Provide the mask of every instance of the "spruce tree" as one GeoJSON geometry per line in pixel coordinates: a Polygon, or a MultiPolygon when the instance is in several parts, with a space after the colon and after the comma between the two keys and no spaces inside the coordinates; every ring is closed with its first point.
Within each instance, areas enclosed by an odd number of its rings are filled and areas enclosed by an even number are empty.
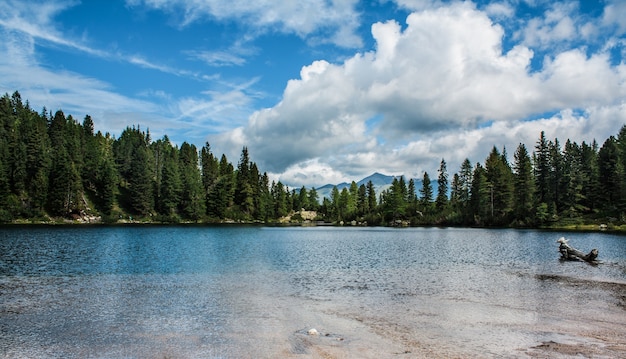
{"type": "Polygon", "coordinates": [[[517,220],[523,223],[528,224],[532,223],[534,216],[534,198],[535,184],[532,172],[532,165],[530,156],[524,144],[520,143],[514,155],[513,211],[517,220]]]}
{"type": "Polygon", "coordinates": [[[598,153],[598,163],[599,183],[602,203],[601,207],[609,216],[616,216],[621,192],[621,184],[622,180],[618,152],[617,141],[614,136],[610,136],[603,144],[598,153]]]}
{"type": "Polygon", "coordinates": [[[435,203],[436,203],[436,207],[437,211],[442,212],[445,210],[448,203],[447,190],[448,192],[448,178],[446,162],[442,158],[438,172],[439,173],[437,182],[438,184],[438,191],[435,203]]]}
{"type": "Polygon", "coordinates": [[[182,214],[186,219],[197,220],[201,218],[205,212],[202,180],[198,166],[199,163],[197,150],[195,146],[185,142],[181,145],[180,152],[180,169],[182,185],[180,208],[182,214]]]}
{"type": "Polygon", "coordinates": [[[429,176],[427,172],[424,172],[422,183],[422,187],[419,192],[420,192],[420,206],[424,214],[429,214],[432,212],[433,192],[431,181],[429,176]]]}

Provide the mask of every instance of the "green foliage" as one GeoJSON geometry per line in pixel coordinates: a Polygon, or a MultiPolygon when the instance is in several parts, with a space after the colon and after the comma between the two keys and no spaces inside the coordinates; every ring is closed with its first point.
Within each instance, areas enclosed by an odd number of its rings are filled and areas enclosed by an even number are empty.
{"type": "Polygon", "coordinates": [[[267,173],[261,172],[244,146],[236,169],[223,154],[218,160],[207,143],[199,150],[192,144],[183,142],[179,148],[171,143],[167,136],[152,143],[149,131],[144,132],[138,127],[126,127],[117,139],[108,134],[96,133],[93,119],[88,114],[81,123],[59,111],[53,114],[44,109],[38,114],[17,93],[0,97],[0,222],[54,218],[101,215],[104,223],[113,223],[121,219],[170,223],[194,221],[275,221],[286,216],[297,219],[300,209],[317,211],[317,217],[330,222],[366,222],[370,225],[397,223],[457,225],[548,226],[558,223],[570,225],[593,221],[623,222],[626,218],[626,126],[599,146],[596,142],[580,144],[567,140],[562,149],[558,139],[549,141],[542,131],[532,153],[521,143],[516,150],[510,166],[505,149],[500,153],[494,146],[484,162],[474,165],[466,158],[457,173],[448,174],[445,159],[441,160],[438,172],[436,199],[429,175],[424,171],[421,188],[417,189],[415,179],[395,178],[390,188],[377,194],[371,181],[360,185],[354,182],[340,190],[334,187],[329,198],[320,199],[315,188],[290,189],[279,181],[271,183],[267,173]]]}
{"type": "Polygon", "coordinates": [[[525,145],[520,143],[514,155],[514,171],[513,194],[513,211],[516,219],[522,223],[528,224],[532,223],[534,202],[535,183],[532,173],[532,163],[525,145]]]}

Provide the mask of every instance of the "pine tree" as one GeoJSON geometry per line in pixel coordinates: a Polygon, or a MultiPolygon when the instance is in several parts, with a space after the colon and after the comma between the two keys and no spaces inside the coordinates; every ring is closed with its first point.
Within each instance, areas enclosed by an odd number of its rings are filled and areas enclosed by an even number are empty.
{"type": "Polygon", "coordinates": [[[180,152],[180,160],[179,158],[182,187],[181,185],[181,192],[180,211],[185,218],[193,220],[197,220],[201,218],[205,212],[202,181],[198,166],[199,162],[197,148],[185,142],[181,145],[180,152]]]}
{"type": "Polygon", "coordinates": [[[549,161],[550,167],[549,184],[549,191],[551,194],[551,203],[553,203],[554,211],[558,213],[563,207],[564,197],[566,192],[565,183],[563,158],[558,139],[548,142],[549,152],[549,161]]]}
{"type": "Polygon", "coordinates": [[[620,174],[621,181],[620,182],[620,188],[621,192],[618,201],[618,206],[620,210],[622,215],[626,215],[626,125],[621,127],[621,128],[616,139],[617,143],[618,156],[619,160],[618,167],[620,174]]]}
{"type": "Polygon", "coordinates": [[[156,185],[155,207],[158,213],[169,218],[167,220],[174,220],[177,215],[177,210],[181,202],[181,195],[183,184],[181,177],[181,171],[179,163],[179,150],[170,143],[166,135],[163,140],[159,140],[154,143],[154,153],[157,167],[156,172],[157,174],[156,185]]]}
{"type": "Polygon", "coordinates": [[[372,213],[376,210],[377,206],[377,198],[375,188],[372,182],[373,181],[368,181],[367,185],[366,186],[368,202],[368,208],[369,212],[367,213],[372,213]]]}
{"type": "Polygon", "coordinates": [[[430,178],[427,172],[424,172],[422,183],[422,187],[419,192],[420,192],[420,205],[424,214],[430,214],[432,210],[433,191],[430,178]]]}
{"type": "Polygon", "coordinates": [[[128,179],[130,202],[130,208],[134,214],[141,215],[148,215],[153,211],[154,205],[154,197],[153,172],[151,165],[153,159],[146,145],[141,145],[134,149],[130,165],[130,170],[128,179]]]}
{"type": "Polygon", "coordinates": [[[534,168],[534,174],[536,182],[536,203],[546,203],[550,202],[550,174],[549,151],[549,145],[547,140],[546,140],[544,131],[542,131],[539,139],[535,147],[534,168]]]}
{"type": "Polygon", "coordinates": [[[564,165],[563,172],[563,186],[565,192],[563,196],[562,209],[567,218],[579,218],[586,210],[583,204],[585,197],[583,191],[584,173],[582,167],[582,155],[580,146],[568,139],[566,142],[563,154],[563,161],[564,165]]]}
{"type": "Polygon", "coordinates": [[[240,160],[237,168],[234,198],[235,204],[238,205],[241,211],[248,216],[252,213],[254,205],[252,195],[253,190],[250,179],[250,164],[248,151],[247,147],[243,147],[240,160]]]}
{"type": "Polygon", "coordinates": [[[285,216],[288,214],[287,195],[287,191],[282,183],[279,181],[273,186],[272,193],[274,200],[275,207],[274,210],[274,218],[280,218],[285,216]]]}
{"type": "Polygon", "coordinates": [[[72,144],[77,140],[74,137],[73,129],[74,123],[66,119],[62,111],[57,111],[54,116],[50,124],[49,133],[52,145],[52,162],[49,181],[48,199],[47,199],[49,211],[55,215],[66,216],[73,212],[83,209],[82,196],[82,182],[79,169],[69,153],[74,148],[72,144]]]}
{"type": "Polygon", "coordinates": [[[200,160],[201,162],[201,174],[204,191],[206,214],[209,214],[212,210],[212,206],[210,200],[212,197],[211,193],[213,192],[216,183],[219,175],[219,160],[212,154],[209,143],[207,141],[201,150],[200,160]]]}
{"type": "Polygon", "coordinates": [[[448,193],[448,178],[446,162],[443,158],[440,163],[438,179],[437,184],[438,182],[438,191],[435,203],[436,204],[436,208],[438,212],[442,212],[446,209],[448,202],[447,191],[448,193]]]}
{"type": "Polygon", "coordinates": [[[593,144],[589,145],[584,142],[581,145],[581,159],[582,185],[583,186],[582,190],[585,195],[585,197],[582,202],[583,206],[590,212],[595,211],[598,207],[600,200],[600,192],[598,164],[598,146],[594,139],[593,144]]]}
{"type": "Polygon", "coordinates": [[[274,205],[271,190],[270,192],[269,178],[266,172],[262,174],[259,179],[259,198],[258,213],[257,218],[266,221],[273,217],[273,209],[274,205]]]}
{"type": "Polygon", "coordinates": [[[222,154],[218,167],[218,177],[213,187],[208,194],[207,205],[207,213],[211,216],[219,218],[225,218],[228,210],[232,204],[233,200],[234,174],[234,168],[228,161],[226,156],[222,154]]]}
{"type": "Polygon", "coordinates": [[[97,196],[98,200],[97,205],[100,212],[107,216],[111,215],[115,202],[115,196],[118,179],[117,170],[116,172],[114,161],[111,155],[106,155],[101,158],[98,166],[99,168],[98,175],[96,179],[97,196]]]}
{"type": "Polygon", "coordinates": [[[330,196],[330,206],[329,213],[334,220],[338,221],[342,220],[341,216],[340,199],[340,193],[337,187],[338,186],[333,186],[330,196]]]}
{"type": "Polygon", "coordinates": [[[496,147],[493,148],[485,162],[485,169],[486,181],[490,187],[490,191],[492,216],[491,220],[498,224],[505,224],[511,211],[512,207],[513,179],[512,171],[508,164],[505,155],[500,155],[496,147]]]}
{"type": "Polygon", "coordinates": [[[513,210],[516,218],[523,223],[529,224],[533,220],[534,196],[535,185],[532,170],[532,165],[530,156],[524,144],[520,143],[514,155],[513,210]]]}
{"type": "Polygon", "coordinates": [[[484,224],[486,218],[493,218],[493,208],[491,198],[492,191],[493,189],[487,181],[486,172],[484,168],[478,163],[477,163],[473,172],[472,181],[469,212],[473,214],[473,220],[474,224],[484,224]]]}
{"type": "Polygon", "coordinates": [[[357,214],[358,216],[362,216],[369,212],[368,204],[367,195],[367,190],[365,184],[361,184],[358,189],[357,196],[357,214]]]}
{"type": "Polygon", "coordinates": [[[615,136],[611,136],[603,144],[598,153],[598,161],[599,183],[602,203],[601,206],[608,214],[615,215],[619,202],[621,191],[620,187],[622,179],[620,170],[617,143],[615,136]]]}

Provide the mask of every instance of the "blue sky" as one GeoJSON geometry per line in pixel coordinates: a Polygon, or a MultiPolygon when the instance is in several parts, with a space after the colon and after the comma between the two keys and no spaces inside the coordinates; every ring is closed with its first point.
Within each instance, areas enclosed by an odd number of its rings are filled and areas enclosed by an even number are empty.
{"type": "Polygon", "coordinates": [[[273,177],[292,187],[313,186],[358,180],[374,172],[421,177],[425,170],[434,179],[441,158],[447,160],[449,173],[457,172],[464,158],[481,163],[494,145],[512,155],[519,142],[532,149],[543,129],[548,137],[578,141],[603,141],[626,124],[626,0],[570,1],[512,0],[471,2],[428,0],[328,0],[282,1],[206,0],[48,1],[0,0],[0,92],[18,91],[36,109],[62,110],[80,120],[88,113],[95,121],[96,129],[118,136],[125,127],[136,125],[149,129],[154,139],[167,135],[176,144],[186,141],[201,147],[207,140],[217,155],[224,153],[236,165],[243,146],[248,146],[252,160],[273,177]]]}

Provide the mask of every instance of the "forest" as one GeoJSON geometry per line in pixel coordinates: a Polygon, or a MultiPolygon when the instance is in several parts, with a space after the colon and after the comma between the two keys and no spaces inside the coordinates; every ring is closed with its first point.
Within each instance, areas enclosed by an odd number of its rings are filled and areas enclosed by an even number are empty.
{"type": "Polygon", "coordinates": [[[208,142],[200,149],[191,143],[173,144],[166,135],[156,140],[138,126],[126,127],[117,138],[108,133],[95,132],[93,119],[87,114],[81,122],[60,110],[52,114],[45,107],[38,113],[17,92],[0,98],[0,223],[136,222],[157,223],[302,223],[304,213],[314,213],[313,221],[333,224],[346,223],[366,225],[418,225],[543,227],[601,223],[617,226],[626,222],[626,125],[602,144],[566,141],[563,146],[558,139],[547,139],[542,131],[533,149],[519,143],[510,162],[505,148],[499,150],[494,146],[483,164],[465,159],[457,173],[449,174],[445,159],[441,160],[435,179],[425,172],[419,189],[413,179],[395,178],[391,187],[378,193],[371,182],[359,186],[354,182],[346,189],[333,188],[330,198],[319,198],[315,188],[289,188],[280,182],[273,182],[251,159],[245,146],[235,167],[225,155],[215,156],[208,142]]]}

